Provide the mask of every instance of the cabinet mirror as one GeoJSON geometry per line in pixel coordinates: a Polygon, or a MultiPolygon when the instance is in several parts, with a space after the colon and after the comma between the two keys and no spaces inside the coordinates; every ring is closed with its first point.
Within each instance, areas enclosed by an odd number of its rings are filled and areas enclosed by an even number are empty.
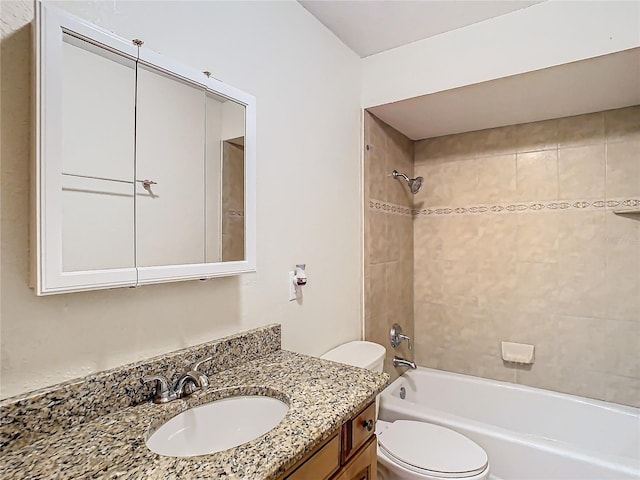
{"type": "Polygon", "coordinates": [[[34,239],[34,286],[38,295],[231,275],[255,270],[255,98],[200,72],[164,58],[136,42],[129,41],[40,3],[36,20],[36,127],[34,239]]]}

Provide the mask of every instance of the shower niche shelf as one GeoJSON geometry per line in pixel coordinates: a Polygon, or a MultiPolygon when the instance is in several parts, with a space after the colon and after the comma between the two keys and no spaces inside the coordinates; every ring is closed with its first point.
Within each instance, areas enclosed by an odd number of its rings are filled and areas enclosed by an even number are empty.
{"type": "Polygon", "coordinates": [[[636,208],[632,209],[619,209],[613,210],[613,213],[617,215],[632,214],[640,214],[640,208],[636,208]]]}

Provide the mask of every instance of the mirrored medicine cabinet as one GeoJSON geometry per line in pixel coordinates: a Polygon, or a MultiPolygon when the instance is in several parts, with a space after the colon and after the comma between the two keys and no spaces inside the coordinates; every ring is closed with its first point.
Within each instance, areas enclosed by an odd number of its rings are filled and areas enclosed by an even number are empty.
{"type": "Polygon", "coordinates": [[[124,40],[105,30],[38,2],[35,24],[36,118],[34,186],[33,277],[36,294],[41,295],[214,277],[254,271],[256,262],[255,233],[255,98],[200,72],[168,59],[146,48],[140,40],[124,40]]]}

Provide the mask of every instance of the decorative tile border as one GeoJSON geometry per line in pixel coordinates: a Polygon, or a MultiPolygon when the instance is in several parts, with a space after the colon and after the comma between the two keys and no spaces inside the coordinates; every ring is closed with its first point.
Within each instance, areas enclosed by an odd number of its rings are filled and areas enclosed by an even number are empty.
{"type": "Polygon", "coordinates": [[[573,210],[608,210],[640,207],[640,197],[638,198],[620,198],[605,200],[589,200],[534,202],[513,203],[488,205],[478,205],[463,207],[435,207],[420,209],[414,209],[372,199],[367,203],[370,210],[391,214],[406,215],[411,215],[415,217],[464,215],[495,214],[501,214],[548,211],[573,210]]]}
{"type": "Polygon", "coordinates": [[[384,213],[410,216],[414,213],[411,207],[402,206],[373,199],[368,202],[369,209],[374,211],[378,211],[384,213]]]}

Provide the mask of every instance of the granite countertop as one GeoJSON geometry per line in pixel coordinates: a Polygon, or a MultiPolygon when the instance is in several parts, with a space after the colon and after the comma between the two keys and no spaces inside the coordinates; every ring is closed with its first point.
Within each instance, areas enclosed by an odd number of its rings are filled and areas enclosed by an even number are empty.
{"type": "Polygon", "coordinates": [[[364,407],[385,387],[389,379],[387,375],[282,350],[277,351],[234,368],[223,370],[210,377],[210,389],[164,405],[159,405],[149,402],[119,410],[69,428],[37,438],[32,442],[5,449],[0,460],[0,477],[4,479],[108,479],[221,479],[266,480],[275,479],[336,430],[345,421],[364,407]],[[151,452],[145,445],[146,438],[165,421],[188,408],[221,398],[244,394],[271,395],[286,402],[290,408],[284,420],[273,430],[253,441],[219,453],[194,457],[164,457],[151,452]]]}

